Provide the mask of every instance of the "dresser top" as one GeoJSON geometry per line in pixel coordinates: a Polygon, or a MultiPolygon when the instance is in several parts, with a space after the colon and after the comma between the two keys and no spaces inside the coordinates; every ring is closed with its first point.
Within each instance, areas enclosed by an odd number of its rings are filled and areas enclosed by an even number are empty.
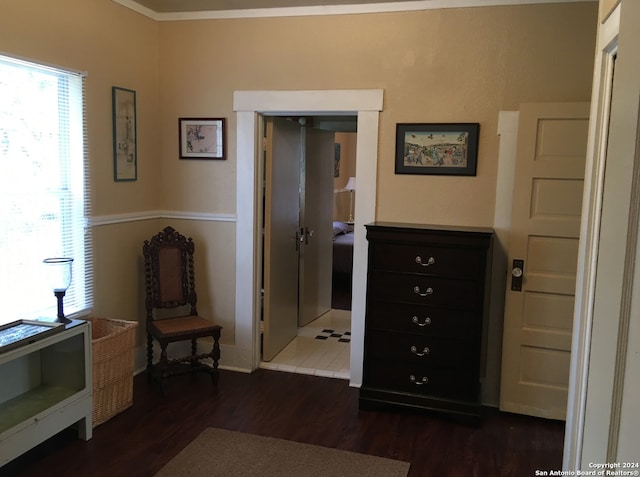
{"type": "Polygon", "coordinates": [[[370,228],[406,229],[425,230],[460,232],[483,234],[494,234],[494,229],[487,227],[457,226],[447,225],[425,224],[390,222],[373,222],[364,226],[370,228]]]}

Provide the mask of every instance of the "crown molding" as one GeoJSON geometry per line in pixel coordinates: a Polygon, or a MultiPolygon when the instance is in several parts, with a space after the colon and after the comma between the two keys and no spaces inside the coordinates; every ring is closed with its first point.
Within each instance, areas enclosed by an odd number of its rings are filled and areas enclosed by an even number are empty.
{"type": "Polygon", "coordinates": [[[467,8],[558,3],[573,3],[594,2],[598,0],[424,0],[343,5],[329,5],[275,8],[263,8],[249,9],[167,12],[157,12],[144,6],[133,0],[111,0],[119,4],[157,21],[211,20],[218,19],[258,18],[281,17],[361,14],[459,8],[467,8]]]}

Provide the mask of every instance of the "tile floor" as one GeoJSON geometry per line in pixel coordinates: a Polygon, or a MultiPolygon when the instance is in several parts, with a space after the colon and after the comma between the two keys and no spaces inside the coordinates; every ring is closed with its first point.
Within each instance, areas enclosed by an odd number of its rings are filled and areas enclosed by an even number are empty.
{"type": "Polygon", "coordinates": [[[262,362],[259,366],[263,368],[302,374],[306,374],[350,380],[350,345],[351,311],[333,309],[302,328],[298,328],[298,336],[290,343],[270,362],[262,362]]]}

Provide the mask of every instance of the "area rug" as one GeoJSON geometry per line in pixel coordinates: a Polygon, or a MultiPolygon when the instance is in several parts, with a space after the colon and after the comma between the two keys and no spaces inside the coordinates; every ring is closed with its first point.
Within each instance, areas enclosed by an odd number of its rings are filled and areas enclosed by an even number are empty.
{"type": "Polygon", "coordinates": [[[207,428],[156,474],[156,477],[282,477],[407,477],[410,463],[395,460],[279,439],[213,428],[207,428]]]}

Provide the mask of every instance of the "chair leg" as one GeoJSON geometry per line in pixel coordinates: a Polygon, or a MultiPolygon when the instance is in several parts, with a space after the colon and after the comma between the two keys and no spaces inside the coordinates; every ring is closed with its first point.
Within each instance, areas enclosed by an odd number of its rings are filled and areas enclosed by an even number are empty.
{"type": "Polygon", "coordinates": [[[197,352],[197,340],[192,338],[191,343],[191,358],[190,363],[191,367],[197,367],[198,365],[198,361],[195,357],[197,352]]]}
{"type": "Polygon", "coordinates": [[[212,383],[217,386],[219,376],[218,365],[219,367],[220,350],[219,341],[220,335],[219,331],[213,335],[213,346],[212,350],[211,355],[213,362],[213,368],[211,374],[212,383]]]}
{"type": "Polygon", "coordinates": [[[153,377],[153,338],[151,334],[147,334],[147,366],[146,368],[148,381],[151,382],[153,377]]]}
{"type": "Polygon", "coordinates": [[[168,343],[164,342],[160,342],[161,347],[160,364],[165,368],[168,362],[168,355],[167,351],[168,343]]]}
{"type": "Polygon", "coordinates": [[[196,356],[197,352],[197,340],[192,338],[191,343],[191,354],[189,360],[189,366],[191,373],[190,372],[192,382],[195,382],[197,377],[197,372],[200,368],[201,364],[196,356]]]}
{"type": "Polygon", "coordinates": [[[168,356],[167,351],[168,343],[164,342],[161,342],[161,353],[159,365],[160,373],[160,381],[161,391],[164,397],[166,394],[166,390],[168,383],[168,377],[169,373],[168,368],[168,356]]]}

